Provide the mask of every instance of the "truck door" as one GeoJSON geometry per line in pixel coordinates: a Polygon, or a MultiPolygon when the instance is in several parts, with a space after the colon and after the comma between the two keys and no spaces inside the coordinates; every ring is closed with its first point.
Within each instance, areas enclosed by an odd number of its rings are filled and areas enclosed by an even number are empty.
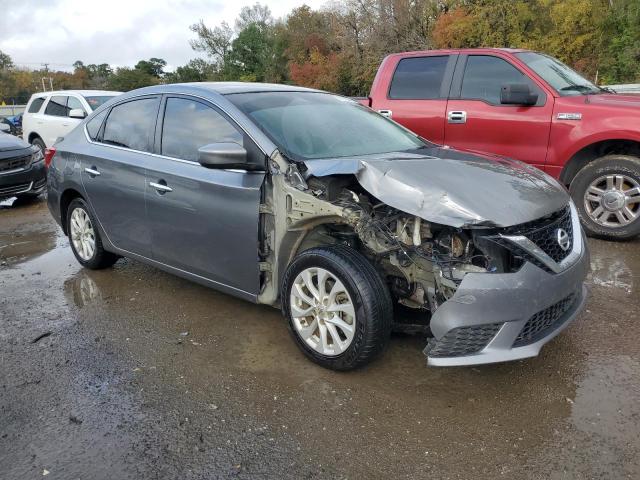
{"type": "Polygon", "coordinates": [[[458,55],[437,55],[427,56],[423,55],[400,58],[395,64],[390,66],[392,70],[390,86],[387,92],[381,92],[373,97],[373,109],[391,118],[414,132],[435,143],[442,144],[444,140],[444,129],[448,95],[452,77],[458,55]]]}
{"type": "Polygon", "coordinates": [[[447,108],[444,143],[455,148],[475,150],[493,153],[524,161],[541,168],[545,165],[553,108],[553,96],[545,93],[544,89],[503,57],[487,54],[461,55],[455,73],[447,108]],[[501,85],[512,83],[529,84],[532,91],[538,93],[538,102],[533,106],[501,105],[500,100],[501,85]]]}

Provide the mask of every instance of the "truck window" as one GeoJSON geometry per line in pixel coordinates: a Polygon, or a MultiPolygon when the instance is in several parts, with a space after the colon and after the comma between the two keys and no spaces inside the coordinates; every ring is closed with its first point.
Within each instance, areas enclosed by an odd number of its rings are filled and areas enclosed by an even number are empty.
{"type": "Polygon", "coordinates": [[[399,61],[393,76],[389,92],[389,98],[394,99],[433,99],[442,98],[440,94],[442,83],[449,57],[447,56],[431,56],[427,57],[422,57],[406,58],[399,61]]]}
{"type": "Polygon", "coordinates": [[[34,99],[31,105],[29,106],[28,113],[35,113],[39,112],[40,109],[45,100],[45,98],[43,97],[39,97],[34,99]]]}
{"type": "Polygon", "coordinates": [[[498,57],[483,55],[473,55],[468,57],[462,84],[461,99],[478,100],[483,100],[491,104],[500,105],[500,94],[502,85],[510,83],[528,83],[534,90],[538,91],[535,85],[522,73],[508,62],[498,57]]]}

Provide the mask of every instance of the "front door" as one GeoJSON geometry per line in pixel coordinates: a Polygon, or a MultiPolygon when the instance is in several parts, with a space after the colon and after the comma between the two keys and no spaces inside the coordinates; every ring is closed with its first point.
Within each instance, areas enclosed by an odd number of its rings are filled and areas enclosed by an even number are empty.
{"type": "Polygon", "coordinates": [[[458,69],[448,104],[444,144],[454,147],[493,153],[524,161],[542,168],[545,162],[550,131],[553,106],[553,96],[545,94],[543,89],[504,58],[491,55],[469,55],[466,59],[462,56],[458,63],[458,69]],[[500,104],[500,94],[502,85],[510,83],[527,83],[538,95],[538,103],[534,106],[524,106],[504,105],[500,104]]]}
{"type": "Polygon", "coordinates": [[[86,124],[91,138],[97,130],[93,143],[87,143],[86,151],[81,156],[82,181],[90,204],[107,237],[117,248],[146,257],[151,257],[151,236],[147,221],[145,202],[145,175],[146,165],[150,162],[153,145],[157,115],[160,102],[159,95],[124,102],[114,106],[110,111],[103,126],[100,114],[86,124]]]}
{"type": "Polygon", "coordinates": [[[161,155],[154,157],[154,163],[147,168],[146,199],[149,223],[152,233],[153,259],[157,261],[254,296],[259,291],[259,231],[258,226],[261,189],[265,173],[205,168],[198,163],[198,149],[207,144],[219,142],[235,142],[241,145],[251,142],[230,120],[210,104],[186,96],[168,96],[163,105],[163,122],[158,126],[156,148],[161,155]]]}

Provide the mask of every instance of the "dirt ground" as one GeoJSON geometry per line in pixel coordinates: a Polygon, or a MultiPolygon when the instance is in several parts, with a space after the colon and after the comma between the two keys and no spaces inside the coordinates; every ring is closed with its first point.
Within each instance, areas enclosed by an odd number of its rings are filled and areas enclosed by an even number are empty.
{"type": "Polygon", "coordinates": [[[471,368],[429,369],[421,352],[427,340],[421,335],[394,335],[386,355],[364,370],[338,374],[313,365],[297,350],[278,311],[238,300],[129,260],[120,260],[112,270],[88,271],[80,268],[59,228],[50,217],[44,201],[20,206],[8,201],[0,203],[0,479],[85,479],[350,478],[516,479],[640,478],[640,242],[614,243],[590,240],[592,263],[586,312],[533,360],[471,368]]]}

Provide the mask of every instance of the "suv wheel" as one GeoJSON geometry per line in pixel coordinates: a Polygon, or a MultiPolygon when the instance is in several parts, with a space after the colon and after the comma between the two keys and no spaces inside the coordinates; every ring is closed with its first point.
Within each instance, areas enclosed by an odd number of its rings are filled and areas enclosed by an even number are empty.
{"type": "Polygon", "coordinates": [[[570,188],[571,195],[576,205],[581,221],[586,233],[591,236],[622,240],[630,239],[640,234],[640,158],[631,156],[619,155],[609,155],[600,158],[590,163],[580,170],[572,182],[570,188]]]}
{"type": "Polygon", "coordinates": [[[70,204],[67,211],[67,230],[72,250],[79,263],[85,267],[91,269],[103,269],[111,266],[118,260],[118,256],[104,250],[100,236],[98,231],[95,227],[96,223],[85,201],[80,198],[76,198],[70,204]]]}
{"type": "Polygon", "coordinates": [[[38,147],[41,151],[43,156],[46,148],[46,146],[41,138],[37,137],[35,137],[31,143],[33,145],[38,147]]]}
{"type": "Polygon", "coordinates": [[[367,364],[383,351],[389,340],[393,314],[391,296],[381,276],[367,259],[353,249],[340,245],[309,249],[299,254],[289,266],[284,277],[282,298],[283,312],[288,321],[290,331],[298,347],[311,359],[323,367],[338,370],[350,370],[367,364]]]}

